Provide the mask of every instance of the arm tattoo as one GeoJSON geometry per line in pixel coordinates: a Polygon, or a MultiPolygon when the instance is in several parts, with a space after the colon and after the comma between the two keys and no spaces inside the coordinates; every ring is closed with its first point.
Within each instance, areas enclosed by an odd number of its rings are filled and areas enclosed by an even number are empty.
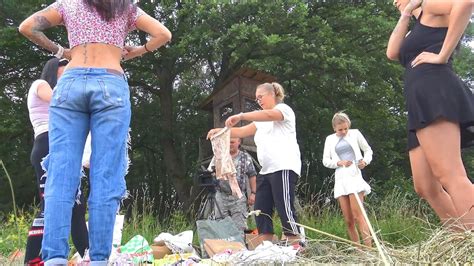
{"type": "Polygon", "coordinates": [[[39,15],[38,15],[34,17],[35,24],[33,28],[33,31],[42,31],[50,27],[51,27],[51,23],[48,21],[46,17],[39,15]]]}
{"type": "Polygon", "coordinates": [[[57,45],[50,40],[43,32],[43,30],[44,30],[51,27],[51,23],[47,20],[47,18],[38,14],[34,18],[34,25],[31,30],[31,34],[32,35],[28,36],[30,40],[48,50],[51,52],[56,53],[59,49],[57,45]]]}

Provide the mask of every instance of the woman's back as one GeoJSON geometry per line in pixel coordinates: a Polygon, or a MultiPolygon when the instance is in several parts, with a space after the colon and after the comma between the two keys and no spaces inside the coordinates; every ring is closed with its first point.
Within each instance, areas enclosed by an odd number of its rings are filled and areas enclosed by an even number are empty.
{"type": "Polygon", "coordinates": [[[49,117],[48,112],[49,102],[42,100],[38,95],[38,88],[41,83],[48,84],[45,80],[38,79],[33,82],[29,90],[27,100],[27,104],[29,112],[30,121],[33,127],[36,138],[40,134],[48,131],[48,125],[49,117]]]}
{"type": "Polygon", "coordinates": [[[144,12],[129,0],[58,0],[46,8],[35,13],[23,21],[19,27],[19,31],[35,43],[51,52],[58,58],[72,59],[68,67],[73,68],[83,67],[90,68],[104,68],[117,70],[123,72],[120,63],[121,59],[127,60],[138,57],[148,52],[152,52],[171,40],[171,32],[158,21],[144,12]],[[58,25],[65,25],[68,32],[68,37],[71,49],[65,49],[48,38],[42,31],[58,25]],[[124,41],[127,34],[136,28],[149,34],[148,40],[145,44],[137,46],[124,46],[124,41]]]}
{"type": "Polygon", "coordinates": [[[89,6],[82,0],[59,0],[50,7],[57,10],[68,33],[69,44],[71,49],[71,61],[68,67],[101,67],[121,70],[120,63],[125,38],[128,32],[135,29],[135,23],[139,16],[143,14],[143,11],[131,3],[114,13],[115,17],[108,20],[96,10],[97,8],[89,6]]]}
{"type": "Polygon", "coordinates": [[[114,46],[100,43],[89,43],[83,45],[77,46],[71,50],[71,59],[70,63],[68,67],[72,68],[79,67],[87,67],[104,68],[113,69],[117,70],[122,71],[121,67],[120,62],[122,55],[122,50],[114,46]]]}

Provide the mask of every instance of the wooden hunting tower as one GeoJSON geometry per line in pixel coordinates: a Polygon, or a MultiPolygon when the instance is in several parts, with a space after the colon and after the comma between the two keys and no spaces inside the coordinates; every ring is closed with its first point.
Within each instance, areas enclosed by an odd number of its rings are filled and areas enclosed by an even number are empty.
{"type": "MultiPolygon", "coordinates": [[[[223,127],[226,120],[229,116],[243,112],[247,112],[260,109],[259,105],[255,101],[255,90],[258,85],[267,82],[274,82],[276,78],[266,73],[247,68],[242,68],[232,75],[218,87],[214,89],[210,96],[203,101],[199,107],[202,109],[212,113],[209,128],[223,127]]],[[[200,159],[204,160],[212,155],[209,141],[201,142],[200,143],[200,159]]],[[[242,148],[248,151],[256,152],[255,144],[252,137],[242,139],[242,148]]],[[[245,125],[241,122],[238,126],[245,125]]]]}

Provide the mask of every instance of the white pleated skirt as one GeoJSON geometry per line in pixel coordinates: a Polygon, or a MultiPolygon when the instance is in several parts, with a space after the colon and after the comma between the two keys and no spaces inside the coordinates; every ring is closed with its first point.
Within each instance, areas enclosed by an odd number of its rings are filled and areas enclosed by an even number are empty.
{"type": "Polygon", "coordinates": [[[365,196],[371,192],[371,188],[367,182],[363,179],[361,171],[355,164],[348,167],[341,167],[336,170],[335,176],[334,197],[336,199],[341,196],[348,195],[355,193],[365,192],[364,193],[365,196]]]}

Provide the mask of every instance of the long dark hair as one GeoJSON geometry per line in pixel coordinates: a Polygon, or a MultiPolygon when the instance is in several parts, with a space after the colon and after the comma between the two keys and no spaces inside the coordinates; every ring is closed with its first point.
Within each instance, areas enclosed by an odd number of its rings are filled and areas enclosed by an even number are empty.
{"type": "Polygon", "coordinates": [[[102,19],[108,22],[114,19],[115,17],[120,16],[127,12],[132,5],[132,0],[83,0],[85,4],[89,7],[94,9],[100,15],[102,19]]]}
{"type": "Polygon", "coordinates": [[[55,87],[57,83],[57,72],[59,67],[67,65],[68,61],[65,59],[51,58],[53,59],[48,60],[44,66],[41,75],[40,79],[47,81],[51,88],[55,87]]]}

